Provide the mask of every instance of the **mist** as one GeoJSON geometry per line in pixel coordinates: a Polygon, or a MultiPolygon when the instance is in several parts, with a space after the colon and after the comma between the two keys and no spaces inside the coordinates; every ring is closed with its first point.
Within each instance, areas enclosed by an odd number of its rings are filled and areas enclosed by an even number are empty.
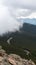
{"type": "Polygon", "coordinates": [[[8,6],[4,5],[4,0],[0,0],[0,34],[2,34],[8,32],[8,31],[13,32],[17,30],[20,30],[18,29],[22,26],[21,22],[17,22],[19,21],[17,20],[15,15],[13,14],[13,10],[15,13],[13,6],[11,11],[8,6]]]}
{"type": "Polygon", "coordinates": [[[35,9],[36,4],[35,2],[36,0],[29,0],[31,1],[27,0],[26,1],[24,0],[19,0],[21,1],[17,0],[18,1],[14,0],[16,1],[12,0],[0,0],[0,35],[7,32],[12,32],[19,31],[20,27],[24,26],[23,25],[23,22],[18,19],[23,18],[36,18],[36,7],[35,9]],[[32,2],[35,3],[35,4],[32,4],[32,2]]]}

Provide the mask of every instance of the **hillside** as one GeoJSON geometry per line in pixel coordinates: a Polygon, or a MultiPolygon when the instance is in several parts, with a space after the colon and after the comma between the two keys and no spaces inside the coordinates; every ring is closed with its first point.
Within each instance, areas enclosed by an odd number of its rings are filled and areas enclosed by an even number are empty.
{"type": "Polygon", "coordinates": [[[8,55],[5,50],[4,51],[0,45],[0,65],[35,65],[35,63],[31,60],[32,59],[28,60],[24,58],[25,59],[22,58],[18,55],[14,54],[10,54],[8,55]]]}
{"type": "Polygon", "coordinates": [[[13,33],[11,32],[9,32],[5,34],[2,35],[4,36],[0,36],[0,45],[1,45],[3,49],[5,49],[8,54],[11,53],[17,54],[21,56],[22,58],[26,57],[24,58],[30,59],[31,58],[35,63],[36,61],[36,32],[35,34],[36,30],[36,26],[29,24],[25,23],[22,28],[21,28],[19,32],[17,31],[13,33]],[[31,54],[30,53],[28,57],[26,54],[27,53],[24,53],[24,50],[26,50],[30,52],[31,54]],[[7,40],[10,38],[12,37],[11,41],[10,39],[10,44],[8,44],[7,40]],[[35,32],[34,30],[35,28],[35,32]],[[32,29],[32,33],[31,31],[32,29]]]}

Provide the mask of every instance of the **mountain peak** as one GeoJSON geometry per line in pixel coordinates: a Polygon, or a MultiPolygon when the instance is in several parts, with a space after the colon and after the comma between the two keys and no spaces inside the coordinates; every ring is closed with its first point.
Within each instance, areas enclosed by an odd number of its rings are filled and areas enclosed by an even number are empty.
{"type": "Polygon", "coordinates": [[[36,35],[36,25],[31,24],[27,23],[24,23],[22,28],[20,30],[30,34],[32,35],[36,35]]]}

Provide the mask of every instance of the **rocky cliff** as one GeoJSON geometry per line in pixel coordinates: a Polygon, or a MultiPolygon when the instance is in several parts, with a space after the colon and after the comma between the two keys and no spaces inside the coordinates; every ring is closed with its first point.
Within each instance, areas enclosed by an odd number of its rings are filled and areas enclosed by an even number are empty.
{"type": "Polygon", "coordinates": [[[31,60],[23,59],[18,55],[14,54],[10,54],[8,55],[5,51],[5,49],[4,51],[0,45],[0,65],[35,65],[35,63],[30,59],[31,60]]]}

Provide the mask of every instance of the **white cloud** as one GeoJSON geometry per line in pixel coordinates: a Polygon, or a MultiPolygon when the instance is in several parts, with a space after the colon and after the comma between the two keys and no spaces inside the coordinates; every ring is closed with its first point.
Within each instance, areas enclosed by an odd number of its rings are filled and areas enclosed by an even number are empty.
{"type": "Polygon", "coordinates": [[[9,7],[9,5],[11,6],[23,8],[29,9],[27,8],[32,9],[34,9],[32,10],[36,9],[36,0],[5,0],[7,1],[3,0],[5,1],[5,5],[6,3],[9,7]]]}
{"type": "Polygon", "coordinates": [[[1,2],[0,7],[0,34],[10,31],[14,31],[19,30],[19,27],[22,26],[21,22],[18,22],[16,19],[16,17],[14,11],[16,9],[12,8],[11,10],[8,6],[3,5],[3,1],[0,1],[1,2]]]}
{"type": "MultiPolygon", "coordinates": [[[[6,0],[5,3],[10,8],[11,11],[13,11],[13,12],[11,12],[13,14],[13,16],[15,16],[16,17],[17,16],[17,17],[25,17],[28,16],[31,17],[31,15],[30,14],[35,13],[36,12],[36,0],[6,0]],[[12,8],[14,8],[12,9],[12,8]],[[29,15],[30,15],[30,16],[29,15]]],[[[35,17],[35,14],[34,17],[35,17]]]]}
{"type": "MultiPolygon", "coordinates": [[[[29,18],[30,19],[36,18],[36,12],[32,12],[31,14],[25,17],[26,16],[22,16],[17,18],[18,19],[22,18],[23,19],[29,18]]],[[[28,12],[27,11],[27,13],[28,13],[28,12]]]]}
{"type": "Polygon", "coordinates": [[[33,12],[31,10],[27,9],[17,9],[17,16],[15,16],[19,19],[20,18],[25,18],[31,14],[33,12]]]}
{"type": "Polygon", "coordinates": [[[33,12],[32,14],[26,17],[27,18],[31,18],[29,19],[36,18],[36,12],[33,12]]]}
{"type": "Polygon", "coordinates": [[[8,31],[14,31],[19,30],[19,27],[22,26],[22,22],[21,22],[16,19],[23,18],[36,18],[36,0],[0,0],[0,34],[1,34],[8,31]]]}

